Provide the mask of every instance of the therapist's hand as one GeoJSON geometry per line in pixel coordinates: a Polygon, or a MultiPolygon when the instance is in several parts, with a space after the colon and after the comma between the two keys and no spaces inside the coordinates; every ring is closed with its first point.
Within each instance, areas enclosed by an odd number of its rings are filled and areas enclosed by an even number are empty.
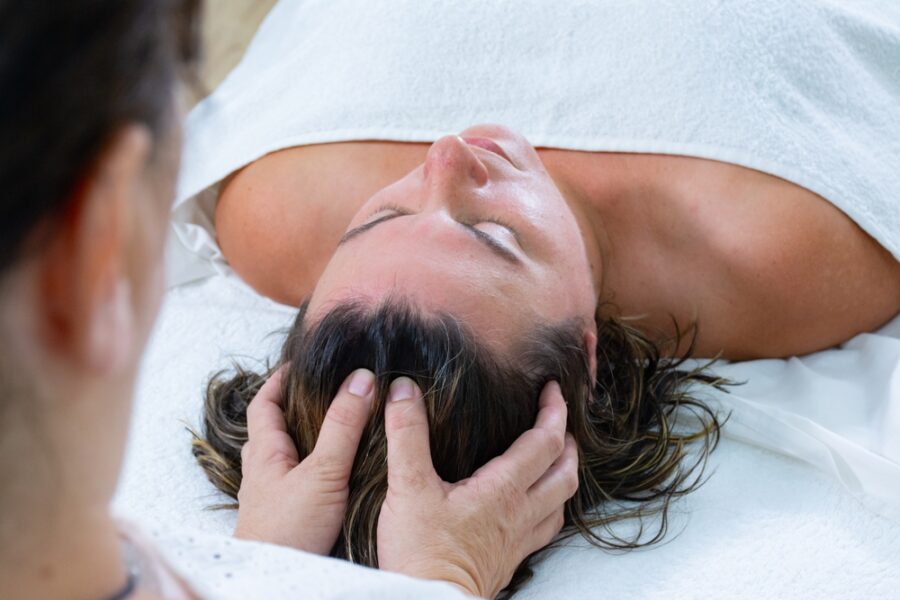
{"type": "Polygon", "coordinates": [[[477,596],[493,598],[507,585],[521,561],[550,542],[563,526],[563,505],[578,489],[578,455],[574,440],[566,431],[567,410],[558,385],[554,381],[545,387],[540,397],[540,409],[534,428],[525,433],[502,455],[489,462],[468,479],[452,484],[442,481],[434,470],[429,446],[427,413],[420,392],[410,379],[401,378],[392,383],[391,391],[400,399],[388,402],[385,411],[385,422],[388,441],[388,492],[380,514],[377,533],[379,568],[421,578],[448,581],[477,596]]]}
{"type": "Polygon", "coordinates": [[[288,546],[313,553],[328,554],[337,539],[345,513],[349,493],[348,480],[363,430],[369,418],[374,390],[374,375],[363,368],[353,372],[343,384],[328,410],[313,452],[300,463],[294,443],[287,433],[281,403],[281,379],[285,371],[282,367],[265,383],[247,408],[248,440],[242,450],[242,482],[238,496],[239,508],[235,537],[250,539],[288,546]]]}

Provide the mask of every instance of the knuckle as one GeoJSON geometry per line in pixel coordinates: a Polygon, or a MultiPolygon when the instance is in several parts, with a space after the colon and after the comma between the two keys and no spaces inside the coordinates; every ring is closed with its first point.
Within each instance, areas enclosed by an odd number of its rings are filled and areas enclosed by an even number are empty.
{"type": "Polygon", "coordinates": [[[553,521],[553,537],[562,530],[565,524],[565,515],[563,510],[559,510],[554,516],[553,521]]]}
{"type": "Polygon", "coordinates": [[[521,493],[512,493],[514,494],[509,494],[503,497],[502,502],[504,509],[508,515],[525,514],[527,511],[527,507],[525,495],[521,493]]]}
{"type": "Polygon", "coordinates": [[[392,431],[399,432],[423,428],[427,428],[427,422],[423,422],[418,416],[411,406],[402,406],[400,407],[393,407],[385,413],[385,424],[388,429],[392,431]]]}
{"type": "Polygon", "coordinates": [[[266,450],[265,457],[268,459],[285,457],[293,453],[296,449],[291,439],[282,435],[272,437],[266,441],[266,450]]]}
{"type": "Polygon", "coordinates": [[[424,476],[420,473],[413,471],[395,471],[393,472],[389,471],[388,476],[388,485],[389,489],[410,491],[414,492],[423,490],[427,486],[427,482],[424,476]]]}
{"type": "Polygon", "coordinates": [[[301,465],[302,470],[310,481],[314,481],[329,488],[342,488],[347,487],[353,465],[340,457],[327,453],[318,453],[314,450],[301,465]]]}
{"type": "Polygon", "coordinates": [[[523,508],[526,508],[525,496],[515,485],[508,481],[500,480],[492,490],[489,498],[497,505],[501,513],[508,516],[514,516],[524,513],[523,508]]]}
{"type": "Polygon", "coordinates": [[[520,499],[520,486],[513,476],[506,472],[496,473],[496,476],[487,481],[482,489],[482,493],[487,497],[496,499],[503,502],[512,502],[520,499]]]}
{"type": "Polygon", "coordinates": [[[239,506],[246,512],[248,508],[252,509],[253,505],[257,495],[256,493],[259,483],[245,477],[242,480],[236,496],[237,501],[239,506]]]}
{"type": "Polygon", "coordinates": [[[565,440],[564,433],[547,430],[539,430],[541,434],[540,442],[546,449],[549,454],[553,456],[559,456],[565,448],[565,440]]]}
{"type": "Polygon", "coordinates": [[[318,453],[314,450],[304,462],[304,469],[314,474],[317,478],[325,480],[337,479],[344,471],[343,466],[338,460],[328,454],[318,453]]]}
{"type": "Polygon", "coordinates": [[[245,467],[254,460],[254,447],[249,444],[250,443],[245,443],[240,452],[241,466],[245,467]]]}
{"type": "Polygon", "coordinates": [[[566,474],[564,482],[565,482],[565,487],[567,498],[570,498],[576,494],[579,488],[580,484],[578,473],[576,469],[571,469],[566,474]]]}
{"type": "Polygon", "coordinates": [[[343,428],[355,428],[359,427],[363,424],[365,417],[360,410],[356,406],[352,406],[347,403],[339,402],[333,402],[326,414],[326,419],[335,424],[343,428]]]}
{"type": "Polygon", "coordinates": [[[248,422],[258,420],[261,411],[263,407],[261,402],[255,398],[247,405],[246,416],[248,422]]]}

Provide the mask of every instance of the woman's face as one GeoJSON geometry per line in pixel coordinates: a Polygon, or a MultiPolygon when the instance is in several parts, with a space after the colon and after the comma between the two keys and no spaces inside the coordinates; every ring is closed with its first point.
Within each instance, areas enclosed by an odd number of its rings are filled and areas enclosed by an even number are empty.
{"type": "Polygon", "coordinates": [[[444,312],[462,320],[478,334],[482,343],[501,347],[515,340],[538,324],[550,324],[577,317],[592,327],[597,296],[582,234],[572,211],[531,145],[520,135],[500,126],[477,126],[436,141],[429,150],[424,163],[400,180],[376,193],[360,208],[318,282],[308,308],[313,320],[338,303],[352,299],[374,304],[389,296],[399,296],[428,311],[444,312]]]}

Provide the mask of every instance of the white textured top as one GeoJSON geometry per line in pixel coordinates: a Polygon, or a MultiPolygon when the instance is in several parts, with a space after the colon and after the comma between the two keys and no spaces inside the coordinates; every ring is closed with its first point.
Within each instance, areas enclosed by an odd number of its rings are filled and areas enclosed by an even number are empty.
{"type": "Polygon", "coordinates": [[[198,203],[192,198],[237,169],[270,152],[296,145],[367,139],[427,142],[477,123],[496,122],[521,130],[534,145],[583,150],[678,154],[720,160],[777,175],[817,193],[839,207],[900,260],[900,2],[893,0],[462,0],[280,0],[265,21],[239,67],[189,116],[183,170],[175,212],[177,240],[170,263],[173,284],[210,274],[209,261],[220,261],[209,217],[215,194],[198,203]]]}
{"type": "Polygon", "coordinates": [[[472,598],[447,583],[420,580],[355,565],[346,561],[314,555],[275,545],[236,539],[228,536],[189,531],[165,532],[156,530],[142,531],[135,524],[127,523],[123,526],[125,535],[143,556],[138,581],[168,600],[183,600],[190,596],[175,586],[173,575],[201,600],[245,600],[254,599],[277,600],[419,600],[425,598],[437,600],[463,600],[472,598]],[[152,575],[149,582],[144,575],[152,575]]]}

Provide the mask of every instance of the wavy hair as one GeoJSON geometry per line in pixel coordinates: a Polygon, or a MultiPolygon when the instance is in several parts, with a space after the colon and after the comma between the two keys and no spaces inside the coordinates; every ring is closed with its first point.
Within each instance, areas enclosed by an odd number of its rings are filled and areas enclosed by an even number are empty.
{"type": "MultiPolygon", "coordinates": [[[[579,446],[579,490],[565,505],[565,525],[559,540],[577,533],[596,547],[622,549],[654,543],[666,534],[669,502],[699,486],[707,457],[717,444],[720,424],[714,411],[688,393],[696,383],[720,387],[725,383],[698,370],[683,369],[685,359],[663,359],[658,345],[620,320],[598,320],[597,375],[593,381],[578,321],[534,328],[507,357],[487,350],[461,322],[447,315],[425,315],[403,302],[389,301],[373,308],[350,302],[333,309],[315,325],[307,323],[305,302],[288,334],[278,364],[290,364],[282,386],[287,427],[302,460],[313,450],[327,409],[344,379],[354,370],[365,366],[376,374],[375,400],[351,473],[348,508],[332,556],[377,568],[377,518],[387,490],[386,439],[382,415],[390,382],[401,374],[412,378],[423,391],[429,419],[432,457],[437,473],[448,482],[460,481],[508,448],[515,439],[535,423],[539,393],[547,381],[558,380],[568,405],[568,428],[579,446]],[[641,532],[625,538],[611,526],[625,519],[639,519],[641,532]],[[651,515],[661,516],[648,536],[643,522],[651,515]]],[[[213,375],[206,393],[202,431],[193,438],[193,453],[213,485],[235,500],[241,484],[241,448],[247,440],[246,408],[273,369],[258,374],[236,366],[234,371],[213,375]]],[[[534,555],[521,564],[504,594],[508,596],[531,577],[534,555]]]]}

